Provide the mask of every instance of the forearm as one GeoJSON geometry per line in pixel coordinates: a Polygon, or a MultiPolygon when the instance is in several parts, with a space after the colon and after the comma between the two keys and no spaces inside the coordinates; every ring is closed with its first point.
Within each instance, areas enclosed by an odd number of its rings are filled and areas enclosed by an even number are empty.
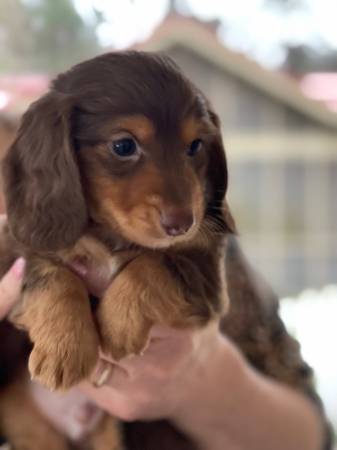
{"type": "Polygon", "coordinates": [[[191,376],[190,386],[183,400],[179,409],[174,415],[173,419],[178,427],[196,441],[201,450],[271,450],[321,450],[323,435],[321,420],[314,406],[302,395],[278,383],[272,381],[255,372],[243,359],[235,347],[229,348],[227,343],[220,336],[211,358],[204,367],[195,367],[191,376]]]}

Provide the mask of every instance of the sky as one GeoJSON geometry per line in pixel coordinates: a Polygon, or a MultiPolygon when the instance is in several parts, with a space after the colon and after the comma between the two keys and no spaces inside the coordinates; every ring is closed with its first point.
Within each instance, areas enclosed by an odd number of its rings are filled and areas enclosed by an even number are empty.
{"type": "Polygon", "coordinates": [[[337,286],[330,285],[319,291],[309,289],[305,291],[296,299],[291,298],[285,299],[281,302],[281,316],[286,324],[289,331],[294,334],[301,344],[301,350],[304,360],[315,370],[315,379],[320,396],[324,402],[327,414],[337,433],[337,362],[335,358],[331,358],[331,354],[335,354],[335,345],[337,338],[337,330],[335,324],[335,320],[337,313],[337,286]]]}
{"type": "MultiPolygon", "coordinates": [[[[186,10],[203,19],[220,19],[223,24],[219,31],[219,37],[225,44],[234,49],[246,52],[264,64],[272,67],[280,64],[285,56],[282,43],[287,42],[294,44],[309,44],[319,49],[325,46],[337,49],[337,33],[336,28],[337,6],[337,0],[303,0],[306,7],[287,15],[282,13],[278,10],[265,7],[265,0],[183,0],[186,10]]],[[[136,41],[144,40],[160,22],[166,14],[169,0],[74,0],[75,6],[82,16],[89,20],[92,16],[92,6],[103,13],[107,21],[99,26],[97,32],[102,45],[124,48],[136,41]]]]}

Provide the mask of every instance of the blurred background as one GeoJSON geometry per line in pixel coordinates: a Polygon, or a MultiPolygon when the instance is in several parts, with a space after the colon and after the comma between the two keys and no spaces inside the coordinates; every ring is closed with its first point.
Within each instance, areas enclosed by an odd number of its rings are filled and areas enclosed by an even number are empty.
{"type": "Polygon", "coordinates": [[[282,297],[282,314],[290,330],[301,341],[304,357],[315,367],[319,391],[324,399],[330,417],[337,427],[337,363],[335,354],[337,305],[337,166],[337,2],[333,0],[155,0],[0,0],[0,151],[2,156],[13,138],[20,116],[30,102],[45,92],[53,75],[84,59],[105,51],[127,48],[164,51],[173,57],[187,74],[209,97],[222,121],[230,172],[229,202],[237,222],[244,248],[250,260],[282,297]]]}

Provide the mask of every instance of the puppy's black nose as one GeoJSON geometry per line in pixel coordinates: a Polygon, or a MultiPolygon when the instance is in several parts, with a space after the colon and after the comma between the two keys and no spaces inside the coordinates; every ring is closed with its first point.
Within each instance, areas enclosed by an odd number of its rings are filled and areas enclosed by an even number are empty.
{"type": "Polygon", "coordinates": [[[165,209],[161,214],[161,224],[167,235],[172,236],[176,236],[185,234],[191,227],[193,225],[194,219],[192,212],[188,210],[180,209],[175,209],[165,209]]]}

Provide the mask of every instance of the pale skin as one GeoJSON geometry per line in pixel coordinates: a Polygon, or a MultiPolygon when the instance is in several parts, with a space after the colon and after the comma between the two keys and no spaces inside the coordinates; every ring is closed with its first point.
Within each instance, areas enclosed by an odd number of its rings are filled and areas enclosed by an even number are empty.
{"type": "MultiPolygon", "coordinates": [[[[250,367],[234,344],[218,331],[215,324],[203,330],[180,331],[157,326],[152,329],[149,345],[142,356],[128,357],[117,363],[103,354],[93,376],[94,380],[107,367],[111,367],[111,374],[103,388],[95,388],[88,380],[72,391],[83,399],[83,394],[95,404],[112,414],[124,420],[169,418],[180,430],[194,440],[199,450],[321,450],[323,443],[323,431],[320,417],[314,406],[301,394],[263,376],[250,367]]],[[[0,319],[4,318],[18,299],[25,262],[19,258],[0,282],[0,319]]],[[[49,418],[59,428],[71,435],[75,434],[68,424],[60,424],[56,413],[52,418],[46,409],[51,400],[38,402],[49,418]]],[[[94,274],[88,273],[85,267],[75,268],[87,283],[89,288],[97,285],[94,274]]],[[[44,395],[42,387],[37,395],[44,395]]],[[[105,286],[102,282],[102,292],[105,286]]]]}

